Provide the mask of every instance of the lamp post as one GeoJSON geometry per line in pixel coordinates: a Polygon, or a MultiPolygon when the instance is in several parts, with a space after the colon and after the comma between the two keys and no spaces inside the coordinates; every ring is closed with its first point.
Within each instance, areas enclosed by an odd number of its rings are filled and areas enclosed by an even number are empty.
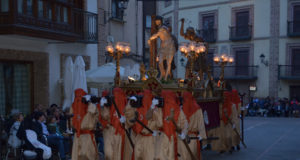
{"type": "Polygon", "coordinates": [[[194,85],[194,77],[193,73],[194,63],[196,59],[197,59],[200,54],[205,54],[206,48],[204,44],[205,43],[200,43],[191,42],[187,43],[181,43],[179,49],[180,47],[180,51],[187,59],[188,57],[188,61],[190,61],[189,71],[188,78],[192,80],[191,83],[192,81],[191,87],[195,86],[194,85]]]}
{"type": "Polygon", "coordinates": [[[124,42],[117,42],[115,46],[112,45],[114,44],[109,44],[106,48],[106,50],[110,55],[111,56],[116,60],[116,71],[114,80],[115,86],[120,86],[120,81],[121,83],[120,76],[120,59],[123,55],[125,52],[128,56],[131,50],[131,49],[129,44],[124,42]]]}
{"type": "Polygon", "coordinates": [[[221,86],[224,87],[223,85],[224,79],[224,71],[225,67],[228,63],[230,64],[234,62],[234,58],[230,56],[225,55],[227,54],[222,54],[221,56],[217,55],[213,58],[213,60],[216,64],[220,65],[221,69],[221,73],[220,74],[218,86],[221,87],[221,86]]]}

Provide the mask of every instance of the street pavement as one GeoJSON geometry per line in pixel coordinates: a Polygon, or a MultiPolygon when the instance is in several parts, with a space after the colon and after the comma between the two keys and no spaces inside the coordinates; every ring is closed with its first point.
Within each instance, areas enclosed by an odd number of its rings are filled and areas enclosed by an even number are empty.
{"type": "Polygon", "coordinates": [[[245,150],[241,144],[241,150],[238,152],[236,151],[231,154],[229,153],[220,154],[216,152],[210,151],[203,151],[203,160],[300,160],[300,118],[281,118],[283,117],[275,118],[253,117],[246,117],[244,122],[245,138],[245,142],[247,146],[245,150]]]}

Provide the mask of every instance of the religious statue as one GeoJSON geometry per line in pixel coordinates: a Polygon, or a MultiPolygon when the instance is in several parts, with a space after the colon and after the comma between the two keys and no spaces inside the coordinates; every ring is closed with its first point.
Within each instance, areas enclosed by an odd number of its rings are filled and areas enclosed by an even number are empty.
{"type": "MultiPolygon", "coordinates": [[[[149,47],[150,53],[150,68],[155,69],[156,69],[156,65],[157,49],[157,40],[155,39],[154,41],[153,39],[149,45],[151,46],[149,47]]],[[[151,18],[151,36],[157,33],[159,29],[159,25],[161,24],[162,18],[160,17],[157,18],[156,15],[152,15],[151,18]],[[156,19],[158,19],[157,21],[156,23],[156,19]]]]}
{"type": "MultiPolygon", "coordinates": [[[[172,26],[168,23],[164,24],[168,27],[169,33],[171,34],[175,47],[177,53],[179,47],[178,42],[178,41],[175,35],[172,34],[172,26]]],[[[175,61],[173,57],[173,59],[171,65],[170,78],[173,79],[174,77],[173,73],[171,72],[176,69],[175,61]]],[[[166,71],[167,67],[167,63],[166,62],[168,61],[164,60],[164,67],[166,71]]]]}
{"type": "MultiPolygon", "coordinates": [[[[184,32],[184,25],[185,19],[183,18],[182,17],[181,22],[180,34],[184,39],[189,40],[193,42],[199,43],[203,43],[205,41],[194,31],[196,30],[192,27],[188,27],[186,30],[186,32],[184,32]]],[[[195,63],[193,70],[198,72],[199,74],[200,80],[204,80],[203,78],[203,74],[204,72],[207,73],[206,59],[206,55],[204,54],[200,54],[196,60],[195,59],[194,65],[195,63]]],[[[189,76],[189,68],[191,67],[190,64],[192,62],[188,61],[187,63],[185,76],[186,80],[189,76]]],[[[210,80],[210,77],[209,78],[210,80]]]]}
{"type": "MultiPolygon", "coordinates": [[[[150,44],[150,48],[152,47],[153,43],[150,42],[159,38],[160,38],[161,42],[160,47],[158,53],[160,75],[160,79],[164,78],[164,80],[167,80],[168,75],[170,74],[171,66],[172,61],[176,51],[175,45],[172,37],[167,26],[164,26],[162,22],[162,17],[158,16],[156,16],[155,20],[155,24],[160,27],[157,33],[152,35],[148,41],[149,46],[150,44]],[[165,70],[163,61],[166,60],[167,64],[167,69],[165,70]]],[[[151,59],[154,57],[150,57],[151,59]]]]}

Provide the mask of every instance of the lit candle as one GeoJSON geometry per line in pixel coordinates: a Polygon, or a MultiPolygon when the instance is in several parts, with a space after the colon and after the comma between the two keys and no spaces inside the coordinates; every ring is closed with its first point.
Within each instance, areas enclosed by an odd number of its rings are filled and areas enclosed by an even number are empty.
{"type": "Polygon", "coordinates": [[[124,50],[124,46],[123,45],[119,45],[120,47],[119,46],[119,51],[123,52],[124,50]]]}
{"type": "Polygon", "coordinates": [[[131,50],[130,46],[126,46],[125,49],[125,53],[129,53],[131,50]]]}
{"type": "Polygon", "coordinates": [[[221,57],[221,59],[224,59],[226,56],[226,54],[222,54],[221,57]]]}
{"type": "Polygon", "coordinates": [[[227,56],[223,58],[223,62],[228,62],[228,57],[227,56]]]}
{"type": "Polygon", "coordinates": [[[183,53],[185,52],[185,46],[180,46],[180,52],[183,53]]]}
{"type": "Polygon", "coordinates": [[[114,48],[110,45],[109,44],[106,48],[106,51],[110,53],[114,52],[114,48]]]}
{"type": "Polygon", "coordinates": [[[200,52],[201,54],[201,48],[200,47],[196,47],[196,48],[195,52],[199,54],[200,52]]]}
{"type": "Polygon", "coordinates": [[[202,45],[198,48],[200,48],[200,52],[205,52],[206,49],[204,45],[202,45]]]}
{"type": "Polygon", "coordinates": [[[213,61],[214,59],[214,62],[218,63],[220,60],[221,59],[217,56],[215,57],[214,57],[213,61]]]}
{"type": "Polygon", "coordinates": [[[189,48],[191,51],[195,51],[196,46],[195,45],[194,43],[190,43],[189,48]]]}
{"type": "Polygon", "coordinates": [[[233,63],[234,61],[233,57],[230,57],[229,59],[229,63],[233,63]]]}

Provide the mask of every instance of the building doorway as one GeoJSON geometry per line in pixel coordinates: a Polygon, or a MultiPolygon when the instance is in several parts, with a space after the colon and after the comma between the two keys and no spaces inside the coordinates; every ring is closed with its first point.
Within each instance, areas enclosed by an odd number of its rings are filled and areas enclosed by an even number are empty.
{"type": "Polygon", "coordinates": [[[296,98],[299,102],[300,99],[300,86],[290,86],[290,99],[296,98]]]}

